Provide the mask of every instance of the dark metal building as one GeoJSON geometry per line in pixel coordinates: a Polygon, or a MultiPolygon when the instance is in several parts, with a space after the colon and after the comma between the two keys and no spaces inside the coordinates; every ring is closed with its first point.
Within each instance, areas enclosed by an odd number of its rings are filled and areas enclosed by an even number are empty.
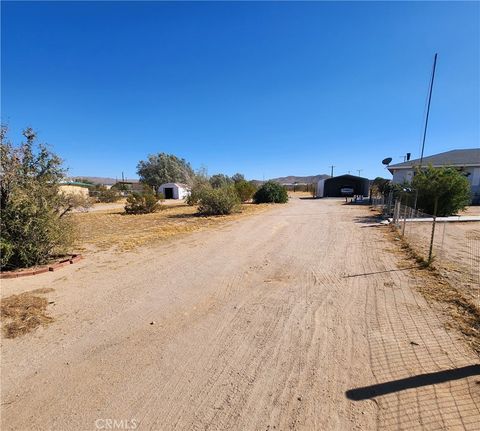
{"type": "Polygon", "coordinates": [[[353,189],[352,195],[369,196],[369,191],[370,183],[369,179],[357,176],[349,175],[343,175],[324,179],[319,181],[317,188],[317,197],[342,197],[346,195],[342,191],[342,189],[353,189]]]}

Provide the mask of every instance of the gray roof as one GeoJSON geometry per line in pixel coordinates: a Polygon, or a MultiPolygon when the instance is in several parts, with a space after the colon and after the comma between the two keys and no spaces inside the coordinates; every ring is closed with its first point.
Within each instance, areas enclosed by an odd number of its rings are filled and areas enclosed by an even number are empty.
{"type": "MultiPolygon", "coordinates": [[[[422,166],[426,166],[430,165],[435,166],[473,166],[480,165],[480,148],[473,148],[469,149],[461,149],[453,150],[429,156],[423,157],[422,166]]],[[[392,170],[406,168],[410,168],[414,166],[418,166],[420,163],[420,158],[388,166],[388,170],[392,170]]]]}

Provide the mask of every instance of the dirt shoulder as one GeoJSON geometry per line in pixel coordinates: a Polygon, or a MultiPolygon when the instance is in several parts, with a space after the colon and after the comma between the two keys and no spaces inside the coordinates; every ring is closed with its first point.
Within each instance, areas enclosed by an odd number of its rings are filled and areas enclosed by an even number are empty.
{"type": "Polygon", "coordinates": [[[278,429],[331,430],[478,429],[480,414],[480,394],[478,358],[455,329],[445,330],[442,318],[417,290],[418,278],[413,270],[398,266],[398,252],[365,207],[347,206],[336,200],[293,199],[290,203],[164,243],[154,243],[127,253],[98,252],[61,273],[43,274],[31,279],[6,280],[9,291],[50,287],[47,310],[55,322],[22,337],[2,340],[2,429],[55,429],[59,430],[96,429],[99,419],[135,421],[138,429],[278,429]]]}
{"type": "Polygon", "coordinates": [[[82,251],[95,251],[113,249],[121,252],[134,249],[140,246],[157,242],[184,234],[215,227],[221,224],[264,211],[272,207],[271,205],[242,204],[239,212],[225,216],[215,216],[207,217],[197,216],[197,208],[180,203],[170,205],[164,205],[162,210],[152,214],[132,215],[125,214],[122,208],[110,208],[102,211],[72,214],[78,235],[77,250],[82,251]]]}

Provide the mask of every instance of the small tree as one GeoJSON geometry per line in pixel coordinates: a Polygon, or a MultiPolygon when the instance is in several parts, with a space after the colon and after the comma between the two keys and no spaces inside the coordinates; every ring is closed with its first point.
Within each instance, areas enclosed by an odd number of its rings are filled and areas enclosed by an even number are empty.
{"type": "Polygon", "coordinates": [[[234,186],[237,193],[241,201],[242,202],[246,202],[250,200],[253,196],[257,189],[253,183],[244,180],[240,180],[235,182],[234,186]]]}
{"type": "MultiPolygon", "coordinates": [[[[155,212],[164,207],[159,204],[159,198],[149,187],[145,187],[143,193],[133,193],[127,197],[127,202],[125,206],[125,212],[128,214],[146,214],[155,212]]],[[[161,200],[163,200],[163,196],[161,196],[161,200]]]]}
{"type": "Polygon", "coordinates": [[[460,172],[456,168],[450,167],[434,168],[430,165],[428,168],[417,171],[413,179],[412,184],[413,191],[417,194],[417,208],[429,214],[434,214],[435,210],[435,203],[437,200],[437,216],[448,216],[454,214],[463,209],[470,203],[471,199],[470,185],[468,179],[460,172]]]}
{"type": "Polygon", "coordinates": [[[243,174],[239,173],[235,173],[231,178],[233,181],[235,183],[246,180],[243,174]]]}
{"type": "Polygon", "coordinates": [[[146,161],[140,161],[137,166],[137,172],[140,178],[140,181],[157,190],[162,184],[170,182],[190,183],[194,175],[194,173],[189,163],[184,159],[179,158],[172,154],[161,153],[154,155],[150,155],[146,161]]]}
{"type": "Polygon", "coordinates": [[[198,211],[201,215],[225,215],[230,214],[236,210],[237,210],[240,202],[235,189],[231,186],[213,189],[205,189],[200,197],[198,211]]]}
{"type": "Polygon", "coordinates": [[[376,177],[373,182],[372,185],[372,194],[385,197],[388,195],[391,190],[391,181],[387,179],[385,179],[381,177],[376,177]]]}
{"type": "Polygon", "coordinates": [[[36,133],[30,128],[23,131],[26,141],[15,147],[7,137],[7,127],[1,128],[1,258],[0,262],[3,269],[24,267],[46,263],[54,255],[66,252],[73,242],[73,230],[71,222],[66,216],[74,207],[88,205],[84,199],[60,192],[59,186],[65,175],[61,159],[41,144],[36,144],[36,133]]]}
{"type": "Polygon", "coordinates": [[[286,188],[280,184],[276,182],[272,181],[267,181],[257,190],[253,197],[255,203],[286,203],[288,200],[288,194],[286,188]]]}
{"type": "Polygon", "coordinates": [[[221,174],[216,174],[212,176],[211,176],[209,180],[210,183],[213,188],[221,188],[226,187],[232,184],[233,180],[229,177],[227,175],[221,174]]]}

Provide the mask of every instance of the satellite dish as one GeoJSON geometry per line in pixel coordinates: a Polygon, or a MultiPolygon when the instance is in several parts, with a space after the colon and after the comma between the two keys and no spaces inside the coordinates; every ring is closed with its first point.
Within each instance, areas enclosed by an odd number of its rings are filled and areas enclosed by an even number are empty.
{"type": "Polygon", "coordinates": [[[391,163],[392,159],[393,158],[390,157],[383,159],[382,162],[383,165],[389,165],[391,163]]]}

